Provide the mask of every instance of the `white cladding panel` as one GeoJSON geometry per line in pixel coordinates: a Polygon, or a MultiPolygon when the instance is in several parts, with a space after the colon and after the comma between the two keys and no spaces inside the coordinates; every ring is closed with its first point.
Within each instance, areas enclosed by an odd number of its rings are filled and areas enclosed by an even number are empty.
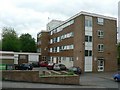
{"type": "Polygon", "coordinates": [[[91,31],[87,31],[86,29],[85,35],[92,36],[92,32],[91,31]]]}
{"type": "Polygon", "coordinates": [[[28,61],[31,62],[38,62],[39,60],[39,55],[32,54],[34,55],[30,54],[28,58],[28,61]]]}
{"type": "Polygon", "coordinates": [[[85,72],[91,72],[92,70],[92,57],[85,57],[85,72]]]}
{"type": "Polygon", "coordinates": [[[92,31],[92,27],[85,27],[85,31],[89,32],[92,31]]]}
{"type": "Polygon", "coordinates": [[[14,59],[14,56],[0,56],[0,59],[14,59]]]}
{"type": "Polygon", "coordinates": [[[92,42],[85,42],[85,47],[92,47],[92,42]]]}
{"type": "MultiPolygon", "coordinates": [[[[90,36],[92,36],[93,38],[92,32],[93,34],[92,29],[92,17],[86,16],[85,15],[85,20],[90,22],[86,24],[90,24],[87,26],[85,26],[85,35],[90,36]]],[[[84,63],[85,61],[84,66],[84,71],[87,72],[92,72],[92,56],[85,56],[85,60],[84,63]]],[[[92,52],[92,50],[93,44],[92,46],[93,42],[92,41],[94,40],[86,42],[85,43],[85,50],[91,50],[92,52]]]]}
{"type": "Polygon", "coordinates": [[[14,54],[14,64],[18,64],[18,54],[14,54]]]}

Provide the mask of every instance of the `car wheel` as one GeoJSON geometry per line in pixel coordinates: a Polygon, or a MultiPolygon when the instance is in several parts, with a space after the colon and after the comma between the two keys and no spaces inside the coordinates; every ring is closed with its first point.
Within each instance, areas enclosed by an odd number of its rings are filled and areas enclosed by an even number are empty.
{"type": "Polygon", "coordinates": [[[17,66],[15,69],[16,70],[18,70],[17,66]]]}
{"type": "Polygon", "coordinates": [[[116,76],[114,79],[117,83],[118,79],[116,76]]]}

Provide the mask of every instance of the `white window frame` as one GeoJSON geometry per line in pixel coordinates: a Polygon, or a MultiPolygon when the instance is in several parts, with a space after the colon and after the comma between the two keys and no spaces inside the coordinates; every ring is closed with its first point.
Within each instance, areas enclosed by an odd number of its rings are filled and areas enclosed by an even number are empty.
{"type": "Polygon", "coordinates": [[[50,39],[50,44],[54,43],[53,42],[53,39],[50,39]]]}
{"type": "Polygon", "coordinates": [[[85,51],[85,57],[89,57],[92,56],[92,50],[86,50],[85,51]],[[87,55],[86,56],[86,51],[87,51],[87,55]]]}
{"type": "Polygon", "coordinates": [[[86,39],[87,36],[87,41],[85,40],[85,42],[91,42],[93,41],[91,39],[92,39],[92,36],[85,35],[85,39],[86,39]],[[91,38],[90,40],[90,36],[91,38]]]}
{"type": "Polygon", "coordinates": [[[104,52],[104,44],[98,44],[98,52],[104,52]]]}
{"type": "Polygon", "coordinates": [[[69,49],[74,49],[74,45],[69,45],[69,49]]]}
{"type": "Polygon", "coordinates": [[[104,25],[104,19],[99,17],[97,19],[97,23],[100,25],[104,25]]]}
{"type": "Polygon", "coordinates": [[[60,37],[57,37],[57,42],[60,42],[60,37]]]}
{"type": "Polygon", "coordinates": [[[98,30],[98,36],[99,38],[103,38],[104,37],[104,33],[103,30],[98,30]]]}
{"type": "Polygon", "coordinates": [[[52,48],[50,48],[50,52],[52,52],[52,48]]]}
{"type": "Polygon", "coordinates": [[[85,27],[92,27],[92,21],[87,19],[85,21],[85,27]]]}
{"type": "Polygon", "coordinates": [[[58,46],[57,48],[57,52],[60,52],[60,48],[58,46]]]}

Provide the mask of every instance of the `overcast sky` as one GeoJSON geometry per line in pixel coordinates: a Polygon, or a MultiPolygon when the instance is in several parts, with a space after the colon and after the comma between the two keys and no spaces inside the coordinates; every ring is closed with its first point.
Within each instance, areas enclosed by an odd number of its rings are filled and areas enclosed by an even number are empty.
{"type": "Polygon", "coordinates": [[[0,0],[0,29],[1,31],[2,27],[10,27],[14,28],[19,35],[24,33],[28,33],[31,34],[36,40],[37,34],[37,33],[41,31],[46,29],[46,24],[53,19],[62,20],[64,21],[65,20],[78,13],[82,11],[90,12],[104,15],[111,16],[117,18],[118,16],[118,3],[120,0],[0,0]],[[48,18],[49,16],[49,20],[48,18]]]}

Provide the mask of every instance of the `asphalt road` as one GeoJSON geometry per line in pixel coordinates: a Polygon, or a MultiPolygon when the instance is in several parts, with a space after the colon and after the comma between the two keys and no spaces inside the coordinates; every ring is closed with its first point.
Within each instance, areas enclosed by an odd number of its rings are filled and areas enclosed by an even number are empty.
{"type": "MultiPolygon", "coordinates": [[[[35,83],[19,82],[3,81],[2,84],[2,88],[119,88],[120,86],[120,82],[115,82],[112,77],[115,72],[108,72],[106,73],[85,73],[80,76],[80,85],[61,85],[49,84],[35,83]]],[[[45,70],[47,69],[45,68],[36,68],[33,70],[40,70],[40,71],[44,69],[45,70]]]]}
{"type": "Polygon", "coordinates": [[[84,85],[87,86],[98,86],[102,88],[119,88],[120,86],[120,82],[115,82],[112,77],[115,72],[109,72],[105,73],[86,73],[82,75],[81,74],[80,81],[81,83],[80,84],[84,86],[84,85]]]}

